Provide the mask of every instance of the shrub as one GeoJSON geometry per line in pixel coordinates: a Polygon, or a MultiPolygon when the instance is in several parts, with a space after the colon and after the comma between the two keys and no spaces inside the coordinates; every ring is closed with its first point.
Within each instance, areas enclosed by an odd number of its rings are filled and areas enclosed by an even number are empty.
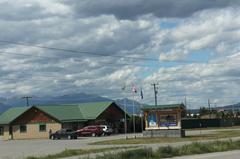
{"type": "Polygon", "coordinates": [[[172,147],[168,146],[166,147],[162,147],[158,148],[157,153],[156,151],[157,155],[158,156],[161,158],[164,158],[176,156],[178,154],[177,149],[178,148],[174,148],[172,147]]]}

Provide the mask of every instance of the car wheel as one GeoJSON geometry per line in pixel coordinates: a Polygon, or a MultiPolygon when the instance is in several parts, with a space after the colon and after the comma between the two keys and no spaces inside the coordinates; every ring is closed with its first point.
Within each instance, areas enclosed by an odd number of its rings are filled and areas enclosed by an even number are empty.
{"type": "Polygon", "coordinates": [[[92,133],[92,137],[95,137],[97,135],[94,133],[92,133]]]}
{"type": "Polygon", "coordinates": [[[68,135],[68,138],[69,140],[72,139],[71,135],[68,135]]]}

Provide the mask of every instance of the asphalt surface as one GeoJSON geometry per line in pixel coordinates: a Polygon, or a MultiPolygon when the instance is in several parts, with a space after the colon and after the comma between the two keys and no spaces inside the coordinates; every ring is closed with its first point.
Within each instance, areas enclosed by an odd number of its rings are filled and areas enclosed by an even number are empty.
{"type": "Polygon", "coordinates": [[[240,157],[240,150],[235,150],[237,151],[230,151],[222,152],[212,153],[204,154],[196,155],[186,156],[171,158],[172,159],[239,159],[240,157]]]}
{"type": "MultiPolygon", "coordinates": [[[[96,148],[111,147],[128,146],[132,146],[130,145],[89,145],[89,143],[100,141],[119,139],[124,139],[126,135],[111,135],[113,136],[101,137],[86,137],[80,138],[77,140],[18,140],[4,141],[0,141],[0,159],[19,159],[24,158],[30,156],[43,156],[60,152],[66,149],[89,149],[96,148]]],[[[140,146],[144,146],[151,147],[154,149],[156,149],[161,146],[168,146],[166,145],[175,146],[180,146],[182,145],[192,143],[188,141],[186,142],[169,143],[149,144],[144,145],[144,144],[138,145],[140,146]]],[[[193,131],[187,131],[186,134],[188,135],[192,135],[205,134],[214,133],[214,130],[197,130],[193,131]]],[[[135,136],[132,134],[128,134],[128,138],[132,138],[135,136]]],[[[137,137],[141,137],[143,135],[141,134],[136,134],[137,137]]],[[[223,131],[227,129],[221,129],[223,131]]],[[[238,138],[234,138],[236,139],[240,139],[240,137],[238,138]]],[[[228,129],[226,130],[230,130],[232,129],[228,129]]],[[[236,130],[238,129],[233,129],[236,130]]]]}
{"type": "MultiPolygon", "coordinates": [[[[125,146],[123,145],[87,145],[90,143],[100,141],[111,140],[125,138],[125,135],[111,135],[113,136],[101,137],[82,137],[76,140],[51,140],[47,139],[31,140],[16,140],[4,141],[0,141],[0,159],[19,159],[24,158],[30,156],[43,156],[60,152],[66,149],[88,149],[93,148],[114,147],[125,146]]],[[[139,137],[143,135],[140,134],[136,134],[138,138],[139,137]]],[[[133,138],[133,135],[128,135],[129,138],[133,138]]]]}

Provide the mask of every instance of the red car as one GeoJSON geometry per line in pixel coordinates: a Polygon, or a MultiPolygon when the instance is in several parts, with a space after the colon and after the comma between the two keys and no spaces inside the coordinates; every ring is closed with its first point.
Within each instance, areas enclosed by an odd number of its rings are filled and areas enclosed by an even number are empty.
{"type": "Polygon", "coordinates": [[[97,136],[101,136],[103,133],[103,131],[101,127],[97,125],[92,125],[94,126],[87,126],[81,129],[77,130],[78,137],[79,136],[93,136],[93,137],[97,136]]]}

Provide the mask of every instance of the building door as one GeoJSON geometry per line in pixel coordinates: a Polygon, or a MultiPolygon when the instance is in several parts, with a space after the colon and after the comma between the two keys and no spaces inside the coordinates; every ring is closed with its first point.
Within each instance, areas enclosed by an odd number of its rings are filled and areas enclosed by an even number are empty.
{"type": "Polygon", "coordinates": [[[4,134],[4,127],[2,126],[0,126],[0,140],[1,140],[4,134]]]}
{"type": "Polygon", "coordinates": [[[13,138],[12,126],[9,126],[9,133],[10,139],[14,139],[13,138]]]}

